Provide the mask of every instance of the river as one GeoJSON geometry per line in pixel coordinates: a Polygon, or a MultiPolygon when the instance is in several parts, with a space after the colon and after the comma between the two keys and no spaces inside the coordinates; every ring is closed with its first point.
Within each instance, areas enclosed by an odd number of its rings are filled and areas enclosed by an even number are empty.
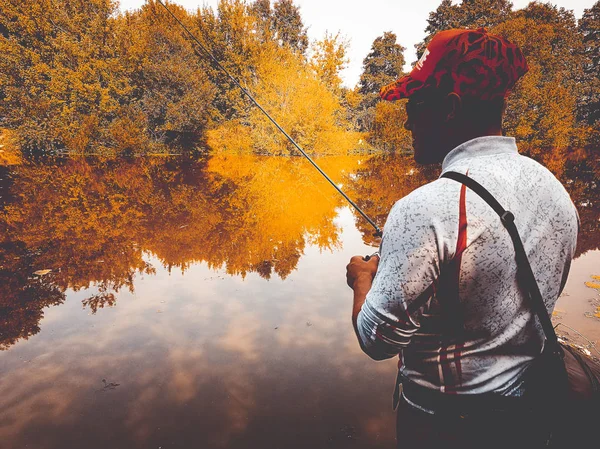
{"type": "MultiPolygon", "coordinates": [[[[345,267],[351,255],[372,253],[378,245],[371,229],[303,159],[226,154],[207,157],[127,159],[108,161],[79,158],[27,164],[0,171],[0,448],[73,448],[392,448],[396,439],[391,397],[397,361],[373,362],[359,350],[350,322],[351,292],[345,283],[345,267]]],[[[554,316],[566,339],[585,344],[574,328],[593,341],[600,340],[600,290],[593,288],[600,271],[600,205],[597,166],[582,162],[567,164],[558,173],[580,211],[581,227],[576,260],[554,316]]],[[[393,202],[437,176],[437,168],[420,169],[407,157],[358,155],[322,158],[317,162],[381,227],[393,202]]]]}

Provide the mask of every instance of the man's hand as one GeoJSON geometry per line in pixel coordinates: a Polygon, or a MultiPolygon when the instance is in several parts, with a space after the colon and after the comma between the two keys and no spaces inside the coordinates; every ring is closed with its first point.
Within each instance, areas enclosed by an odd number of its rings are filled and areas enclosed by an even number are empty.
{"type": "Polygon", "coordinates": [[[364,302],[367,294],[371,287],[373,279],[377,270],[379,262],[379,255],[374,255],[367,258],[360,256],[353,256],[346,268],[347,272],[346,276],[348,285],[354,290],[354,298],[352,314],[352,320],[355,331],[358,337],[357,322],[357,318],[364,302]]]}
{"type": "Polygon", "coordinates": [[[366,281],[369,285],[369,289],[376,272],[379,262],[379,255],[375,255],[368,258],[368,259],[362,256],[355,256],[351,258],[350,263],[346,266],[347,271],[346,276],[348,286],[354,290],[357,281],[364,285],[366,281]]]}

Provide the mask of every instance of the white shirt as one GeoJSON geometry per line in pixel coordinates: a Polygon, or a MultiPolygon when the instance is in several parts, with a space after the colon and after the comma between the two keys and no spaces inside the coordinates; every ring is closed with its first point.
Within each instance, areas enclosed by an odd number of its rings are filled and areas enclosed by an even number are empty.
{"type": "MultiPolygon", "coordinates": [[[[449,393],[506,392],[543,347],[543,332],[517,284],[515,254],[511,239],[496,213],[474,192],[454,180],[438,179],[414,191],[393,206],[384,228],[378,271],[358,317],[359,338],[364,351],[374,359],[384,359],[399,354],[402,373],[421,386],[449,393]]],[[[512,212],[531,265],[547,308],[551,312],[566,280],[576,244],[578,225],[577,212],[567,192],[551,172],[533,160],[518,154],[514,137],[486,136],[465,142],[451,151],[443,161],[442,172],[454,171],[466,174],[484,186],[505,209],[512,212]]]]}

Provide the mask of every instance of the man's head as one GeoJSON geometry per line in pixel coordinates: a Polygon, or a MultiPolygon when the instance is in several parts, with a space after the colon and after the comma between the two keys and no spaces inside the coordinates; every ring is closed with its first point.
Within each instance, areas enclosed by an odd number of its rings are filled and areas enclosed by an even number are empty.
{"type": "Polygon", "coordinates": [[[528,68],[520,49],[503,38],[488,34],[484,28],[476,30],[448,30],[436,34],[410,74],[381,89],[380,94],[382,98],[389,101],[407,98],[407,120],[404,127],[412,133],[416,162],[429,163],[439,162],[454,147],[475,137],[501,134],[501,126],[504,107],[504,100],[518,79],[527,72],[528,68]]]}

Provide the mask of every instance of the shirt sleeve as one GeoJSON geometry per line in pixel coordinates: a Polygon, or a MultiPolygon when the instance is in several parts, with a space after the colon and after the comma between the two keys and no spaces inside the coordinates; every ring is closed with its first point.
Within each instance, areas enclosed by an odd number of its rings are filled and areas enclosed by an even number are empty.
{"type": "Polygon", "coordinates": [[[439,272],[439,247],[436,236],[436,225],[431,221],[425,208],[413,203],[408,196],[396,203],[389,214],[384,230],[380,252],[380,260],[377,272],[370,290],[359,314],[357,323],[360,345],[364,352],[376,361],[393,357],[409,344],[413,335],[418,331],[423,308],[435,293],[435,285],[439,272]]]}

